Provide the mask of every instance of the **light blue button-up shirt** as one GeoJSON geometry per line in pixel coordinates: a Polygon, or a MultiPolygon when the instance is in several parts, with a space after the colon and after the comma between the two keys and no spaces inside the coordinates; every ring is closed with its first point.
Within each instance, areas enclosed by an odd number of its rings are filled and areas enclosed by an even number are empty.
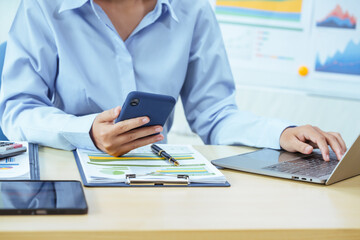
{"type": "MultiPolygon", "coordinates": [[[[208,0],[158,0],[155,9],[148,13],[126,41],[122,40],[104,11],[91,0],[22,0],[9,34],[0,99],[1,126],[8,137],[13,140],[23,140],[63,149],[85,148],[96,149],[89,135],[94,118],[101,112],[123,104],[128,93],[135,90],[170,95],[177,99],[181,97],[187,119],[193,131],[199,135],[206,144],[231,144],[278,148],[280,134],[290,124],[279,120],[261,118],[237,109],[235,101],[235,86],[218,24],[208,0]]],[[[171,126],[172,115],[164,128],[165,137],[171,126]]]]}

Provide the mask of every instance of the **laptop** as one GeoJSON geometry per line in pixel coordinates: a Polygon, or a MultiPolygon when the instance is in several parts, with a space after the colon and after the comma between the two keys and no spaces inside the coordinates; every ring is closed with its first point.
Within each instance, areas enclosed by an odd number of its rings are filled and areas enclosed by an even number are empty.
{"type": "Polygon", "coordinates": [[[282,150],[264,149],[248,153],[215,160],[211,161],[215,166],[264,175],[307,182],[329,185],[360,174],[360,134],[355,141],[345,154],[342,159],[338,161],[334,152],[330,151],[330,161],[326,162],[322,159],[321,153],[319,149],[314,150],[312,154],[306,155],[299,153],[290,153],[282,150]]]}

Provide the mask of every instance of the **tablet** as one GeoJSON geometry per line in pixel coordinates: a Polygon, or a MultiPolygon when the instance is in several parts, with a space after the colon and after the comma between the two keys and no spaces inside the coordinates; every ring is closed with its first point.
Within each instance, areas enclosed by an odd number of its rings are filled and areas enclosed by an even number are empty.
{"type": "Polygon", "coordinates": [[[6,181],[0,181],[0,215],[40,215],[63,214],[87,214],[88,209],[83,189],[81,183],[78,181],[38,181],[30,180],[26,181],[22,180],[6,181]]]}

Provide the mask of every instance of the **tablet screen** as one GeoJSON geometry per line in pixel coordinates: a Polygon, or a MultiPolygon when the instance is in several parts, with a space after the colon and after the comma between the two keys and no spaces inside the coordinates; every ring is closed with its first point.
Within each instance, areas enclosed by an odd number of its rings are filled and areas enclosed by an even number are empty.
{"type": "Polygon", "coordinates": [[[81,183],[77,181],[0,181],[0,214],[79,214],[87,212],[87,205],[81,183]]]}

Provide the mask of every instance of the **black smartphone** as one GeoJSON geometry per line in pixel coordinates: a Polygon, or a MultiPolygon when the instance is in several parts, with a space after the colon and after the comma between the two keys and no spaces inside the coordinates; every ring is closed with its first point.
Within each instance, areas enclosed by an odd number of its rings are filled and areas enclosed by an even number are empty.
{"type": "Polygon", "coordinates": [[[0,215],[41,215],[64,214],[85,214],[88,212],[88,208],[81,182],[77,181],[49,181],[27,180],[2,180],[0,183],[0,215]]]}
{"type": "Polygon", "coordinates": [[[142,92],[138,91],[134,91],[129,93],[123,105],[119,117],[114,121],[117,122],[134,118],[146,116],[150,118],[150,122],[142,126],[142,127],[158,125],[164,126],[165,123],[173,109],[175,105],[176,101],[172,96],[157,94],[142,92]]]}

